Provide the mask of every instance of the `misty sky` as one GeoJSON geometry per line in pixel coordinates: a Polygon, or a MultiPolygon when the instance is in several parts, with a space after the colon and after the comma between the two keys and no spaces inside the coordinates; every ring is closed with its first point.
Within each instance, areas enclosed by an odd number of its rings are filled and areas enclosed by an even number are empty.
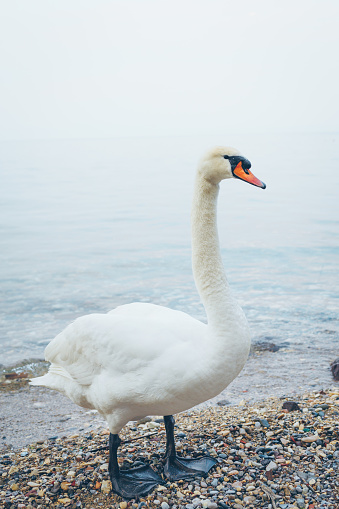
{"type": "Polygon", "coordinates": [[[208,134],[234,132],[338,132],[338,97],[339,1],[334,0],[157,0],[9,0],[1,3],[0,26],[0,140],[21,139],[104,137],[132,135],[159,135],[208,134]]]}

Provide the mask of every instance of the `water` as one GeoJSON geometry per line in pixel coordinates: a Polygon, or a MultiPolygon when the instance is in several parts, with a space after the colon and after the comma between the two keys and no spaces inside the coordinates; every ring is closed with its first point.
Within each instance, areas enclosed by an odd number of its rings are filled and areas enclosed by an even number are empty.
{"type": "Polygon", "coordinates": [[[326,351],[331,359],[339,350],[338,292],[339,218],[339,135],[294,135],[264,135],[137,139],[7,142],[0,143],[1,195],[1,232],[0,275],[1,283],[0,364],[7,366],[31,358],[42,358],[45,345],[70,322],[83,314],[108,311],[118,305],[135,301],[152,302],[187,312],[199,319],[206,319],[194,285],[190,262],[190,209],[194,177],[197,160],[206,148],[219,143],[238,147],[251,161],[254,174],[268,185],[265,191],[236,180],[222,183],[219,200],[218,221],[222,253],[229,281],[249,320],[254,342],[267,341],[301,351],[310,347],[326,351]]]}

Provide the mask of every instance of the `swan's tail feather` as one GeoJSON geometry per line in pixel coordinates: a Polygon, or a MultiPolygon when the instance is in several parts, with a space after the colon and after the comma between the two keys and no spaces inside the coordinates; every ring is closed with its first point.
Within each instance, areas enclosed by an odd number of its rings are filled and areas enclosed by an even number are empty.
{"type": "Polygon", "coordinates": [[[51,383],[52,381],[50,376],[48,375],[50,374],[47,374],[43,376],[30,379],[29,384],[30,385],[36,386],[40,386],[51,387],[51,383]]]}
{"type": "Polygon", "coordinates": [[[61,376],[70,380],[73,381],[73,379],[69,372],[63,367],[59,365],[52,363],[49,369],[48,374],[51,374],[61,376]]]}
{"type": "Polygon", "coordinates": [[[56,384],[56,380],[60,377],[73,381],[73,379],[66,369],[59,365],[51,364],[48,373],[40,377],[31,378],[29,384],[32,385],[39,386],[43,386],[51,388],[57,388],[55,387],[61,384],[56,384]]]}

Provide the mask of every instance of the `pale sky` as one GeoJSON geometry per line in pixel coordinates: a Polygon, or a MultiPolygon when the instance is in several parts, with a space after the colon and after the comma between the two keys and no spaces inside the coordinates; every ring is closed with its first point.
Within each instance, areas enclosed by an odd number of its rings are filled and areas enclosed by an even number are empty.
{"type": "Polygon", "coordinates": [[[338,132],[339,56],[339,0],[48,0],[2,0],[0,12],[0,139],[98,138],[115,136],[208,134],[234,132],[338,132]]]}

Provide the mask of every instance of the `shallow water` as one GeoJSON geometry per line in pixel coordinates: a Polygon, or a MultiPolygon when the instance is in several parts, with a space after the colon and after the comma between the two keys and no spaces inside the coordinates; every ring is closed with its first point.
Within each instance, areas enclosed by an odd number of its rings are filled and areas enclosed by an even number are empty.
{"type": "Polygon", "coordinates": [[[316,363],[318,349],[327,350],[329,359],[339,354],[338,276],[339,242],[339,135],[228,136],[211,137],[17,142],[0,143],[1,193],[1,228],[0,277],[1,282],[0,363],[7,366],[27,358],[42,358],[45,345],[72,320],[86,313],[105,312],[121,304],[136,301],[152,302],[185,311],[204,321],[205,317],[191,274],[189,217],[195,169],[199,156],[209,146],[220,143],[236,146],[251,160],[254,174],[268,184],[265,191],[235,180],[222,183],[219,200],[218,221],[222,253],[229,281],[249,320],[254,342],[267,341],[301,351],[312,346],[316,363]]]}

